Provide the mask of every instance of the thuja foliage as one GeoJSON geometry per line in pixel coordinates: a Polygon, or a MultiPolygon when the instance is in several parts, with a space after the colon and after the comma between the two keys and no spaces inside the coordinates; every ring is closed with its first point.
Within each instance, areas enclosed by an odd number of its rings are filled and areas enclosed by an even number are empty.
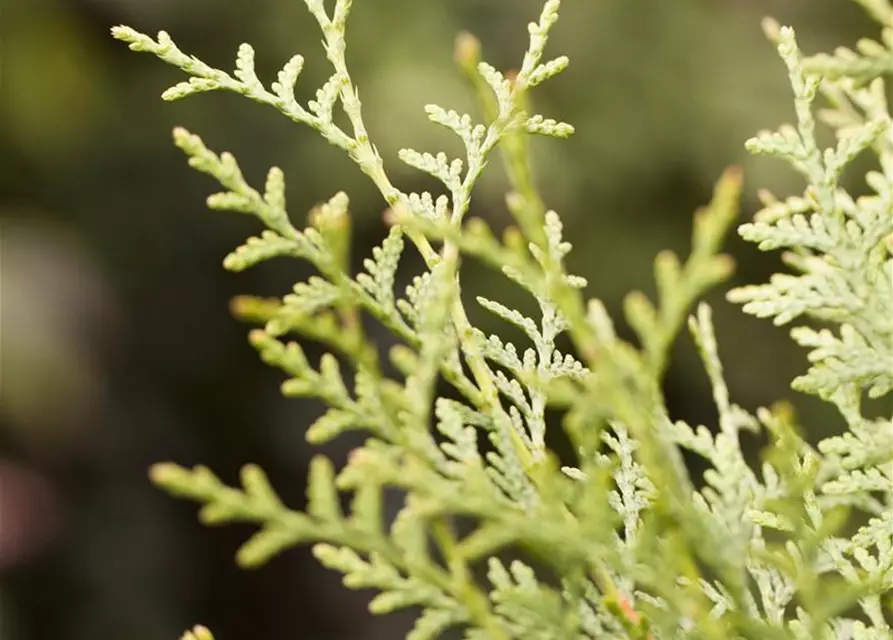
{"type": "MultiPolygon", "coordinates": [[[[393,184],[365,127],[359,94],[347,68],[344,36],[351,0],[304,0],[320,28],[332,75],[305,106],[293,96],[304,58],[293,56],[268,87],[255,74],[253,48],[241,45],[233,74],[216,69],[181,51],[164,31],[155,40],[124,26],[113,29],[115,37],[178,68],[189,77],[162,94],[167,101],[215,90],[235,91],[318,131],[329,143],[344,150],[377,187],[388,206],[389,235],[359,267],[349,264],[349,196],[340,192],[311,211],[304,230],[286,210],[284,173],[274,166],[261,190],[247,183],[233,155],[211,151],[195,134],[177,128],[173,137],[193,167],[221,184],[208,207],[254,215],[265,229],[225,258],[224,267],[235,272],[282,255],[311,263],[319,273],[280,299],[238,298],[235,314],[258,324],[249,337],[263,360],[285,372],[284,395],[320,398],[329,409],[307,429],[307,440],[318,445],[354,429],[369,436],[340,471],[321,455],[310,466],[306,512],[285,507],[259,467],[245,466],[239,487],[229,487],[207,468],[160,464],[150,472],[154,482],[175,495],[199,502],[204,523],[252,522],[259,528],[237,553],[240,565],[255,567],[293,545],[311,543],[318,561],[343,574],[347,588],[374,590],[373,614],[413,606],[419,613],[408,639],[423,640],[455,627],[469,640],[521,638],[889,639],[893,578],[893,421],[870,414],[870,399],[888,396],[893,388],[893,133],[883,78],[893,72],[893,9],[888,0],[859,0],[883,29],[881,41],[861,40],[856,49],[804,58],[790,28],[764,24],[787,68],[794,94],[797,122],[747,141],[751,151],[782,158],[807,179],[804,193],[780,200],[763,193],[764,208],[738,232],[764,250],[783,249],[788,271],[727,294],[748,313],[794,326],[789,335],[809,353],[794,388],[833,404],[846,428],[811,447],[787,404],[747,412],[729,398],[709,307],[696,300],[731,275],[733,264],[719,249],[737,214],[741,171],[726,170],[709,205],[695,215],[691,254],[685,259],[666,251],[655,259],[656,301],[636,292],[626,298],[624,316],[637,335],[635,344],[619,338],[602,302],[583,293],[586,282],[564,269],[569,250],[558,214],[546,208],[534,184],[527,147],[529,134],[566,138],[573,127],[530,111],[529,93],[569,65],[567,57],[544,58],[547,39],[559,13],[559,0],[548,0],[529,30],[529,44],[517,72],[506,75],[480,59],[480,44],[467,33],[457,40],[456,60],[481,97],[483,122],[440,106],[425,107],[431,121],[452,131],[464,144],[465,158],[405,149],[398,158],[443,183],[443,193],[405,193],[393,184]],[[719,414],[715,428],[687,424],[669,416],[660,388],[672,343],[686,325],[700,351],[719,414]],[[459,259],[479,260],[521,286],[539,303],[539,317],[528,317],[494,300],[461,296],[459,259]],[[474,185],[498,149],[512,186],[505,202],[516,222],[499,238],[482,219],[466,219],[474,185]],[[474,303],[523,331],[528,343],[518,346],[471,326],[465,308],[474,303]],[[867,195],[852,197],[840,184],[841,174],[857,155],[871,156],[867,195]],[[561,467],[546,444],[546,430],[563,428],[577,453],[574,466],[561,467]],[[426,266],[403,292],[394,289],[403,252],[418,251],[426,266]],[[747,463],[738,437],[745,431],[760,432],[770,441],[760,465],[747,463]],[[364,328],[374,320],[399,337],[386,365],[364,328]],[[382,510],[384,490],[399,490],[404,503],[392,522],[382,510]],[[682,460],[683,450],[703,457],[710,470],[693,479],[682,460]],[[291,336],[319,342],[330,351],[315,363],[291,336]],[[838,141],[824,150],[815,137],[819,119],[832,127],[838,141]],[[562,353],[555,344],[566,333],[573,349],[562,353]],[[546,408],[561,413],[560,423],[547,421],[546,408]]],[[[210,640],[210,632],[200,626],[184,638],[210,640]]]]}

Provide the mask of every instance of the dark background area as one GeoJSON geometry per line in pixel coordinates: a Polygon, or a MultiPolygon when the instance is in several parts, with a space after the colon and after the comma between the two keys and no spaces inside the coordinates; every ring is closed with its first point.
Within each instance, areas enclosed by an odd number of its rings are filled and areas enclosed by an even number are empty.
{"type": "MultiPolygon", "coordinates": [[[[205,529],[196,521],[194,505],[175,501],[148,485],[147,467],[158,460],[207,464],[229,481],[246,461],[262,464],[290,506],[301,507],[307,462],[314,451],[302,437],[320,406],[278,396],[279,373],[262,365],[246,341],[247,328],[230,318],[227,301],[238,293],[279,295],[310,272],[297,262],[274,262],[235,276],[222,270],[221,259],[260,226],[247,216],[206,211],[203,200],[217,185],[188,168],[169,136],[176,124],[201,134],[209,148],[234,152],[249,179],[258,185],[272,163],[285,169],[293,219],[342,188],[352,197],[357,264],[385,234],[380,196],[345,155],[273,111],[231,94],[207,94],[169,105],[157,97],[182,74],[150,56],[131,53],[107,31],[120,22],[151,34],[166,28],[182,49],[219,68],[231,69],[239,42],[251,42],[258,51],[258,70],[266,80],[296,51],[308,59],[297,92],[305,102],[331,73],[320,49],[317,28],[301,0],[2,0],[0,190],[2,318],[0,356],[0,640],[173,639],[194,623],[208,624],[220,638],[380,639],[402,637],[410,617],[373,618],[365,611],[367,596],[342,589],[339,577],[318,567],[306,548],[292,550],[258,571],[239,571],[231,558],[250,528],[205,529]]],[[[767,13],[796,26],[803,48],[812,54],[875,32],[856,4],[840,0],[566,0],[547,53],[570,55],[569,71],[536,91],[536,111],[574,124],[578,133],[568,141],[541,140],[534,144],[539,182],[548,205],[560,213],[576,248],[569,259],[570,270],[590,279],[589,295],[603,298],[619,320],[619,302],[633,287],[652,292],[651,260],[664,247],[687,252],[692,211],[709,199],[713,183],[727,164],[743,164],[747,182],[742,216],[754,213],[758,186],[789,194],[801,189],[798,178],[779,162],[746,156],[742,142],[757,131],[794,118],[786,72],[758,25],[767,13]]],[[[426,102],[462,111],[475,108],[473,99],[452,62],[453,37],[466,28],[483,40],[484,58],[503,70],[521,63],[527,24],[542,6],[535,0],[356,0],[348,32],[348,58],[370,131],[396,184],[406,191],[429,187],[420,175],[395,159],[398,148],[457,151],[457,144],[424,117],[426,102]]],[[[798,406],[806,433],[812,441],[841,427],[836,415],[786,386],[806,365],[781,328],[745,316],[718,293],[710,297],[733,398],[748,410],[786,397],[798,406]]],[[[673,416],[711,425],[715,419],[707,382],[689,340],[682,338],[666,385],[673,416]]],[[[479,185],[472,211],[498,228],[507,224],[502,170],[495,161],[479,185]]],[[[469,263],[465,290],[527,309],[532,304],[497,275],[469,263]]],[[[739,262],[735,283],[763,281],[780,263],[734,237],[728,247],[739,262]]],[[[400,287],[422,267],[408,251],[400,287]]],[[[472,308],[472,317],[488,332],[506,329],[472,308]]],[[[355,441],[347,438],[327,449],[340,462],[355,441]]]]}

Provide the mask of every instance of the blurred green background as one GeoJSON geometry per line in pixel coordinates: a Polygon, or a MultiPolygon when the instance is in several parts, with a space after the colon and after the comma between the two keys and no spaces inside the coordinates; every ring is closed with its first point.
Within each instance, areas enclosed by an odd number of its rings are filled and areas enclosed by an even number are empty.
{"type": "MultiPolygon", "coordinates": [[[[230,481],[244,462],[260,462],[290,505],[300,507],[310,449],[302,433],[321,407],[309,401],[285,401],[277,394],[280,375],[261,364],[226,307],[235,293],[280,294],[309,272],[301,263],[275,262],[236,276],[222,271],[221,258],[259,226],[247,217],[206,211],[203,199],[216,185],[189,169],[169,138],[175,124],[199,133],[212,149],[234,151],[249,178],[258,183],[271,163],[285,168],[293,217],[343,188],[353,199],[357,262],[384,236],[383,202],[363,175],[338,151],[273,111],[230,94],[207,94],[169,105],[157,99],[162,90],[182,79],[179,72],[110,38],[108,28],[122,22],[149,34],[166,28],[184,50],[228,70],[242,40],[256,45],[260,74],[269,79],[295,51],[308,58],[298,91],[305,101],[329,75],[316,28],[301,0],[3,0],[2,14],[2,123],[0,127],[0,224],[2,228],[2,393],[0,397],[0,639],[169,640],[199,621],[224,638],[380,639],[402,637],[410,617],[371,618],[364,609],[368,594],[347,592],[301,548],[252,573],[236,569],[231,556],[250,529],[207,530],[197,523],[193,505],[174,501],[149,486],[145,469],[157,460],[208,464],[230,481]]],[[[782,163],[746,156],[744,139],[793,117],[786,73],[758,26],[767,13],[795,26],[805,51],[828,50],[874,32],[856,5],[842,0],[566,0],[548,52],[572,58],[567,72],[535,93],[537,112],[573,123],[578,133],[568,141],[535,141],[536,165],[546,202],[560,213],[575,247],[569,268],[590,280],[589,294],[603,299],[616,313],[623,294],[635,287],[651,292],[651,258],[664,247],[687,252],[691,212],[710,198],[712,184],[727,164],[742,163],[747,178],[743,216],[755,212],[757,186],[792,194],[802,185],[782,163]]],[[[456,143],[426,121],[422,105],[431,102],[462,111],[475,105],[452,61],[453,38],[466,28],[482,39],[485,59],[504,70],[520,63],[528,22],[539,12],[539,0],[356,0],[349,28],[349,61],[366,110],[367,123],[396,184],[407,191],[429,188],[427,180],[395,159],[399,147],[456,150],[456,143]]],[[[747,318],[718,294],[711,297],[732,396],[749,410],[785,397],[797,403],[810,440],[839,428],[837,416],[787,389],[787,382],[804,368],[804,358],[772,324],[747,318]]],[[[688,340],[682,339],[666,386],[673,415],[712,425],[714,416],[705,378],[688,340]]],[[[470,264],[465,269],[466,289],[528,310],[532,304],[499,276],[470,264]]],[[[473,213],[505,226],[504,177],[495,161],[478,189],[473,213]]],[[[738,283],[763,280],[780,262],[733,237],[738,283]]],[[[327,449],[339,462],[356,440],[345,439],[327,449]]],[[[422,267],[412,257],[402,267],[404,282],[422,267]]],[[[472,313],[487,331],[505,330],[490,318],[472,313]]]]}

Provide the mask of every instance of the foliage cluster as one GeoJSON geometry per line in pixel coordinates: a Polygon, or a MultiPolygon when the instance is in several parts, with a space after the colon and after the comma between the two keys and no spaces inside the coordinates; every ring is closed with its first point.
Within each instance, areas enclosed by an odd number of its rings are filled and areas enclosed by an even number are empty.
{"type": "MultiPolygon", "coordinates": [[[[248,185],[233,155],[210,151],[198,136],[178,128],[173,137],[192,167],[214,178],[224,189],[207,199],[210,208],[254,215],[266,229],[225,258],[224,267],[235,272],[282,255],[307,261],[319,272],[280,299],[237,298],[235,314],[258,325],[249,338],[263,360],[285,372],[284,395],[322,399],[329,409],[306,430],[309,442],[322,443],[354,429],[369,435],[340,471],[323,455],[311,462],[306,512],[285,507],[259,468],[246,466],[239,487],[228,487],[207,468],[157,464],[151,478],[171,493],[203,504],[200,516],[208,525],[247,520],[260,529],[237,553],[242,566],[257,566],[288,547],[311,542],[318,561],[344,574],[345,586],[378,591],[369,608],[376,614],[413,606],[420,612],[408,639],[424,640],[458,627],[469,640],[521,638],[891,639],[889,594],[893,586],[893,418],[872,415],[871,401],[893,391],[893,130],[882,77],[893,72],[893,9],[888,0],[859,0],[883,29],[881,42],[862,40],[855,50],[804,58],[790,28],[764,24],[789,71],[797,122],[747,141],[750,151],[784,158],[807,179],[804,194],[781,199],[762,192],[764,208],[738,232],[764,250],[783,249],[790,271],[728,293],[748,313],[794,326],[791,339],[808,350],[809,368],[792,386],[835,405],[847,429],[813,447],[801,435],[790,405],[747,411],[730,400],[709,307],[697,299],[732,275],[732,259],[718,252],[736,217],[742,177],[734,167],[722,175],[711,203],[695,215],[691,253],[685,260],[667,251],[655,258],[656,302],[636,291],[625,299],[625,319],[638,336],[636,345],[619,338],[602,302],[584,296],[585,281],[564,269],[569,250],[559,216],[545,206],[534,184],[527,146],[529,134],[569,137],[573,127],[530,111],[530,91],[568,67],[567,57],[543,58],[549,32],[558,19],[559,0],[546,0],[518,71],[507,75],[481,60],[480,44],[467,33],[457,39],[456,61],[479,94],[484,122],[436,105],[425,107],[429,118],[460,137],[465,158],[405,149],[399,158],[443,183],[443,193],[405,193],[392,184],[364,123],[361,102],[346,65],[345,29],[352,1],[304,0],[320,28],[333,74],[305,107],[294,97],[303,57],[289,59],[269,88],[255,74],[253,48],[241,45],[233,74],[218,70],[181,51],[164,31],[154,39],[123,26],[113,36],[182,70],[189,77],[162,94],[167,101],[217,89],[239,93],[315,130],[350,157],[377,187],[388,206],[389,235],[358,270],[349,263],[349,197],[341,192],[311,211],[306,229],[296,227],[286,209],[284,174],[272,167],[262,191],[248,185]],[[538,303],[540,317],[530,318],[493,300],[478,298],[476,304],[522,330],[530,344],[520,347],[470,325],[459,281],[460,259],[479,259],[528,291],[538,303]],[[670,417],[660,388],[670,349],[685,324],[700,351],[718,411],[716,430],[670,417]],[[499,237],[481,219],[466,219],[475,183],[498,148],[512,187],[505,201],[516,222],[499,237]],[[840,186],[841,173],[861,153],[876,161],[864,179],[872,192],[857,198],[840,186]],[[545,442],[554,410],[577,455],[573,466],[562,466],[545,442]],[[396,273],[408,245],[418,251],[427,267],[403,292],[395,291],[396,273]],[[370,321],[381,323],[401,340],[385,361],[366,335],[370,321]],[[770,443],[759,465],[746,461],[739,438],[744,430],[764,434],[770,443]],[[383,492],[397,489],[405,499],[392,523],[383,516],[383,492]],[[315,363],[288,336],[297,334],[331,350],[315,363]],[[705,459],[709,470],[693,479],[682,460],[684,450],[705,459]],[[816,139],[817,119],[831,125],[838,142],[824,150],[816,139]],[[820,94],[831,107],[814,109],[820,94]]],[[[184,638],[209,640],[211,632],[198,627],[184,638]]]]}

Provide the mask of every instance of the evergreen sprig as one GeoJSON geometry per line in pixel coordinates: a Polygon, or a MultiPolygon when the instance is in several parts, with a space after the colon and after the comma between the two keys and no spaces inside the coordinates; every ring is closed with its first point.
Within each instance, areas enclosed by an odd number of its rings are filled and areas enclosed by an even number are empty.
{"type": "MultiPolygon", "coordinates": [[[[883,83],[893,60],[893,9],[887,0],[858,0],[883,28],[882,38],[827,56],[803,57],[791,29],[764,23],[789,71],[798,122],[748,140],[749,150],[785,159],[808,180],[805,193],[779,200],[763,192],[764,209],[738,231],[765,251],[783,248],[792,273],[776,273],[767,284],[738,287],[727,295],[750,313],[783,324],[798,321],[790,337],[808,350],[809,367],[792,386],[834,404],[848,428],[810,447],[786,403],[749,412],[730,400],[711,310],[697,299],[730,277],[734,262],[720,248],[736,218],[742,178],[738,168],[723,173],[710,204],[696,214],[689,258],[664,251],[655,259],[656,301],[633,292],[623,307],[638,342],[620,340],[603,303],[582,293],[587,283],[564,268],[569,250],[559,215],[545,206],[535,186],[526,142],[530,134],[567,138],[573,127],[530,111],[529,91],[568,67],[566,56],[544,61],[545,48],[561,3],[545,1],[517,74],[504,74],[481,59],[481,45],[468,33],[457,38],[455,59],[480,98],[484,120],[428,104],[427,117],[460,137],[466,157],[404,149],[397,158],[439,180],[445,193],[404,193],[392,184],[365,127],[359,94],[347,69],[345,35],[351,0],[304,0],[320,29],[333,73],[305,106],[293,96],[304,58],[291,57],[268,88],[254,72],[254,49],[242,44],[232,74],[183,53],[164,31],[154,39],[123,26],[113,36],[182,70],[189,78],[162,93],[166,101],[215,90],[235,91],[312,128],[357,163],[388,202],[390,233],[356,274],[351,268],[349,199],[341,192],[312,210],[304,227],[287,212],[283,171],[272,167],[262,191],[248,185],[232,155],[210,151],[198,136],[177,128],[173,138],[195,168],[216,180],[224,190],[209,197],[208,207],[254,215],[265,228],[224,259],[224,267],[237,272],[274,257],[299,258],[318,271],[281,298],[237,297],[235,314],[257,325],[249,339],[264,361],[284,371],[283,394],[322,399],[328,410],[307,429],[308,441],[319,444],[354,429],[369,436],[339,472],[324,455],[311,462],[305,512],[287,509],[257,466],[246,466],[239,487],[229,487],[205,467],[153,466],[152,480],[173,494],[200,503],[204,523],[251,522],[259,530],[237,553],[242,566],[257,566],[288,547],[309,542],[321,563],[343,574],[348,589],[374,589],[373,614],[414,606],[419,612],[410,640],[432,639],[457,626],[469,640],[524,638],[865,640],[891,638],[889,597],[893,584],[893,419],[869,415],[863,397],[886,398],[893,389],[893,128],[883,83]],[[660,387],[672,346],[686,321],[706,369],[718,413],[716,429],[672,419],[660,387]],[[479,306],[521,329],[528,345],[515,345],[470,324],[458,276],[462,256],[498,270],[529,293],[539,306],[538,317],[528,317],[496,300],[477,298],[479,306]],[[466,219],[474,185],[498,149],[512,187],[505,201],[516,223],[499,238],[482,219],[466,219]],[[563,412],[561,424],[577,452],[577,464],[560,467],[546,443],[549,408],[563,412]],[[400,340],[388,355],[400,375],[385,376],[379,351],[363,331],[363,314],[376,318],[400,340]],[[854,199],[840,184],[842,172],[860,154],[873,154],[878,166],[865,175],[872,194],[854,199]],[[427,266],[402,293],[394,288],[406,248],[417,250],[427,266]],[[744,457],[741,431],[763,432],[771,443],[757,468],[744,457]],[[381,508],[386,489],[401,490],[405,502],[392,522],[381,508]],[[708,467],[700,483],[683,464],[683,450],[701,457],[708,467]],[[839,142],[822,150],[814,133],[820,120],[834,128],[839,142]],[[294,336],[322,343],[329,351],[312,363],[294,336]],[[455,387],[453,398],[437,396],[441,379],[455,387]],[[572,352],[556,348],[562,334],[570,338],[572,352]],[[821,94],[831,107],[815,112],[814,101],[821,94]],[[334,123],[339,108],[350,127],[334,123]]],[[[197,626],[183,640],[212,640],[209,630],[197,626]]]]}

